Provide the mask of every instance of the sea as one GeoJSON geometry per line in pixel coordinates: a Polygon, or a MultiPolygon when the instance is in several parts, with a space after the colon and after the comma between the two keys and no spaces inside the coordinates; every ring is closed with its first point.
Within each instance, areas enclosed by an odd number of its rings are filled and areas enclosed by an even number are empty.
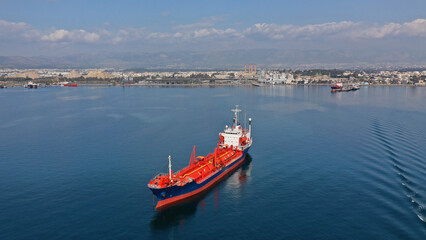
{"type": "Polygon", "coordinates": [[[426,87],[361,87],[360,91],[331,93],[329,86],[213,87],[184,88],[87,86],[74,87],[50,87],[35,89],[14,88],[0,89],[0,240],[39,239],[331,239],[426,239],[426,87]],[[194,144],[198,155],[204,155],[213,151],[218,141],[218,133],[231,124],[235,105],[242,109],[241,124],[247,126],[247,118],[252,118],[253,144],[243,165],[231,175],[205,194],[187,204],[159,212],[154,209],[156,200],[146,185],[159,172],[167,172],[168,154],[172,155],[172,169],[176,171],[188,165],[194,144]]]}

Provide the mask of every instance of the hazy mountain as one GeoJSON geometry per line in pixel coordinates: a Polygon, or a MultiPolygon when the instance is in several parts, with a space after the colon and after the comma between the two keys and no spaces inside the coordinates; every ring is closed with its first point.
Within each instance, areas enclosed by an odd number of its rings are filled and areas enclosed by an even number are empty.
{"type": "Polygon", "coordinates": [[[348,68],[353,67],[368,67],[392,65],[397,66],[413,66],[426,65],[426,55],[422,52],[411,52],[371,50],[357,51],[357,52],[341,50],[288,50],[266,49],[257,49],[253,50],[243,50],[200,52],[183,51],[179,52],[135,53],[109,53],[87,54],[78,54],[60,57],[45,57],[41,56],[35,57],[0,56],[0,68],[111,68],[126,69],[130,68],[151,69],[242,69],[245,64],[256,64],[260,68],[269,68],[284,67],[288,68],[323,67],[348,68]]]}

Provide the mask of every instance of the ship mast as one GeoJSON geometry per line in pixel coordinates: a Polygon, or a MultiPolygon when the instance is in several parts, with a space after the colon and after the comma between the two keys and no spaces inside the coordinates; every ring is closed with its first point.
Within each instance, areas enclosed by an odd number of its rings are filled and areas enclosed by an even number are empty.
{"type": "Polygon", "coordinates": [[[236,107],[237,108],[230,110],[233,111],[235,115],[234,118],[234,127],[237,127],[239,121],[238,117],[238,113],[242,111],[239,109],[238,110],[238,105],[235,105],[236,107]]]}
{"type": "Polygon", "coordinates": [[[171,159],[171,155],[169,154],[168,158],[169,164],[168,168],[169,166],[169,178],[171,181],[172,177],[172,173],[171,166],[172,168],[171,159]]]}

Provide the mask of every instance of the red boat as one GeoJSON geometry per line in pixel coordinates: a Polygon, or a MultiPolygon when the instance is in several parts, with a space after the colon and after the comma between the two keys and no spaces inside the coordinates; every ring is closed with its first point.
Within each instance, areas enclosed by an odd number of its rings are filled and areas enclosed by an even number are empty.
{"type": "Polygon", "coordinates": [[[252,144],[251,129],[251,120],[249,117],[249,129],[243,129],[239,122],[238,114],[241,110],[237,108],[232,110],[235,114],[233,127],[226,126],[224,131],[219,134],[219,141],[217,146],[214,150],[214,153],[210,153],[205,156],[200,156],[196,157],[195,152],[195,146],[191,155],[190,164],[176,173],[171,170],[171,157],[169,154],[169,170],[168,174],[159,174],[149,182],[148,187],[158,199],[156,210],[162,210],[171,206],[185,202],[197,197],[211,188],[237,169],[243,163],[247,153],[252,144]]]}
{"type": "Polygon", "coordinates": [[[331,88],[332,90],[330,91],[335,92],[340,90],[344,87],[343,86],[342,82],[337,82],[337,83],[332,85],[331,88]]]}
{"type": "Polygon", "coordinates": [[[62,85],[65,86],[72,87],[76,87],[79,85],[76,83],[66,83],[62,85]]]}

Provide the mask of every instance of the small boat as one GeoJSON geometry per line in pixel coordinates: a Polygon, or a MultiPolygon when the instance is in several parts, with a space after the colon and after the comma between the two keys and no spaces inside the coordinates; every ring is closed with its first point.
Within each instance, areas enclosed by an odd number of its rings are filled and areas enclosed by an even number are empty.
{"type": "Polygon", "coordinates": [[[344,92],[355,91],[360,89],[360,86],[356,84],[351,85],[347,85],[343,86],[343,84],[336,83],[338,84],[334,85],[331,88],[333,89],[330,91],[335,92],[344,92]]]}
{"type": "Polygon", "coordinates": [[[34,83],[32,81],[28,82],[25,86],[25,88],[29,88],[30,89],[34,88],[38,88],[39,84],[35,83],[34,83]]]}
{"type": "Polygon", "coordinates": [[[248,151],[252,144],[253,140],[251,136],[251,120],[249,117],[249,128],[245,129],[240,125],[238,115],[241,110],[237,108],[232,110],[235,114],[232,127],[226,126],[224,131],[219,134],[219,141],[213,153],[210,153],[204,156],[195,156],[195,145],[191,156],[189,165],[177,172],[173,172],[171,166],[171,156],[168,157],[169,165],[168,173],[161,173],[156,176],[148,183],[148,187],[157,199],[156,210],[162,210],[181,203],[186,202],[199,196],[211,188],[237,169],[243,163],[248,151]]]}
{"type": "Polygon", "coordinates": [[[331,88],[332,90],[330,91],[334,92],[341,91],[343,89],[343,85],[342,82],[337,82],[337,83],[332,85],[331,88]]]}
{"type": "Polygon", "coordinates": [[[263,87],[268,86],[268,84],[262,83],[252,83],[252,86],[257,87],[263,87]]]}
{"type": "Polygon", "coordinates": [[[79,85],[76,83],[64,83],[63,86],[72,87],[76,87],[79,85]]]}
{"type": "Polygon", "coordinates": [[[360,86],[358,84],[354,84],[353,86],[352,84],[352,91],[355,91],[360,89],[360,86]]]}

